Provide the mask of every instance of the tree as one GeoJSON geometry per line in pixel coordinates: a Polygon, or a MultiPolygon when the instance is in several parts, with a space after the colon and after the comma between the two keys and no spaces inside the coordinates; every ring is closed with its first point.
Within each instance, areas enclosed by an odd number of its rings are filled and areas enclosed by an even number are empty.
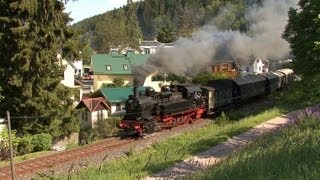
{"type": "Polygon", "coordinates": [[[193,78],[192,82],[196,84],[206,85],[210,80],[225,79],[229,78],[223,73],[212,73],[206,72],[202,72],[198,74],[197,75],[197,76],[193,78]]]}
{"type": "Polygon", "coordinates": [[[283,36],[290,44],[294,58],[293,64],[297,72],[300,72],[305,78],[312,77],[320,72],[318,70],[320,67],[320,11],[320,0],[301,0],[298,4],[300,8],[298,9],[290,9],[289,14],[289,20],[284,33],[283,36]]]}
{"type": "Polygon", "coordinates": [[[9,110],[12,117],[33,117],[31,118],[12,118],[12,127],[22,133],[49,133],[55,137],[66,135],[78,129],[78,121],[75,115],[73,101],[69,98],[73,95],[72,90],[66,87],[61,84],[62,76],[64,69],[57,57],[58,52],[69,61],[71,57],[77,58],[79,52],[72,47],[68,46],[72,38],[75,33],[73,29],[67,25],[70,19],[68,14],[64,13],[64,3],[58,0],[31,0],[27,1],[13,0],[0,0],[0,76],[1,80],[0,85],[3,89],[4,100],[0,105],[0,116],[4,116],[6,110],[9,110]]]}
{"type": "Polygon", "coordinates": [[[130,3],[126,8],[126,29],[128,40],[129,45],[130,47],[139,51],[140,51],[139,44],[139,40],[142,39],[142,34],[137,16],[136,11],[136,3],[130,3]]]}
{"type": "Polygon", "coordinates": [[[162,43],[170,43],[174,41],[175,39],[175,34],[173,28],[170,26],[164,26],[166,27],[162,27],[158,33],[157,36],[157,40],[162,43]]]}

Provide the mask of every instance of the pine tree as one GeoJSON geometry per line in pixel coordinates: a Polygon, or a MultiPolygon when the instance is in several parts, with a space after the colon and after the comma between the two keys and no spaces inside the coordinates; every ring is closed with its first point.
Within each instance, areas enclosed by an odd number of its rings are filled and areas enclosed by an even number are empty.
{"type": "Polygon", "coordinates": [[[12,118],[12,127],[23,133],[40,133],[44,132],[49,133],[56,137],[69,134],[69,133],[78,129],[77,119],[74,113],[73,101],[69,99],[73,94],[72,90],[62,85],[61,82],[64,68],[57,58],[57,52],[62,53],[63,57],[76,57],[76,53],[72,48],[65,45],[68,44],[74,33],[73,29],[67,26],[69,19],[67,14],[63,12],[64,8],[64,3],[58,0],[0,0],[0,76],[1,80],[0,85],[3,89],[2,93],[4,97],[3,101],[0,105],[0,116],[4,116],[5,111],[8,109],[13,117],[18,117],[25,116],[34,118],[21,118],[23,119],[12,118]]]}
{"type": "Polygon", "coordinates": [[[142,33],[140,28],[139,23],[136,12],[136,3],[131,3],[127,5],[126,14],[126,30],[128,38],[128,42],[130,47],[140,51],[139,44],[139,39],[142,39],[142,33]]]}

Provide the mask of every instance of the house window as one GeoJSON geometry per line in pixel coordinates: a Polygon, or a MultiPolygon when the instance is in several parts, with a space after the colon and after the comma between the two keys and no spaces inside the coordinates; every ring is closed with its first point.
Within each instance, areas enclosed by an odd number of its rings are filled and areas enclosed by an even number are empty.
{"type": "Polygon", "coordinates": [[[97,120],[103,120],[103,111],[101,110],[99,111],[97,111],[97,120]]]}
{"type": "Polygon", "coordinates": [[[259,67],[259,71],[261,71],[261,67],[259,67]]]}
{"type": "Polygon", "coordinates": [[[106,69],[107,71],[111,71],[111,65],[106,65],[106,69]]]}
{"type": "Polygon", "coordinates": [[[116,111],[121,111],[121,104],[120,103],[116,103],[116,111]]]}
{"type": "Polygon", "coordinates": [[[146,54],[150,54],[150,48],[144,48],[145,55],[146,54]]]}
{"type": "Polygon", "coordinates": [[[224,71],[228,71],[228,66],[229,65],[225,64],[223,65],[222,66],[222,70],[224,71]]]}
{"type": "Polygon", "coordinates": [[[87,111],[83,111],[82,114],[82,119],[85,121],[89,121],[88,114],[88,112],[87,111]]]}
{"type": "Polygon", "coordinates": [[[125,64],[124,63],[123,68],[125,71],[129,70],[128,66],[129,65],[125,64]]]}
{"type": "Polygon", "coordinates": [[[250,70],[250,68],[248,67],[246,67],[246,72],[249,72],[250,70]]]}

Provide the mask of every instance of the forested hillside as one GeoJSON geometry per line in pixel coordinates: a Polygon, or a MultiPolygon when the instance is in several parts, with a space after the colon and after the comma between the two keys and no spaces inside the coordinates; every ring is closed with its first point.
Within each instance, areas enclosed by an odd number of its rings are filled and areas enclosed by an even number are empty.
{"type": "Polygon", "coordinates": [[[128,45],[135,48],[140,39],[152,39],[156,37],[162,42],[171,42],[180,37],[189,37],[193,31],[202,26],[208,24],[213,24],[222,29],[228,29],[246,31],[245,11],[247,6],[253,3],[259,3],[261,0],[147,0],[131,4],[82,21],[73,25],[85,31],[85,38],[90,39],[92,48],[100,52],[108,52],[111,47],[124,47],[128,45]]]}

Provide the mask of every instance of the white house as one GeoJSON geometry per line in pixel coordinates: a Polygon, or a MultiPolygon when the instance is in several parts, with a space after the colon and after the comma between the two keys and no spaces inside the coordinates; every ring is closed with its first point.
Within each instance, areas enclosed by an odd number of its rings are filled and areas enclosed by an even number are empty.
{"type": "Polygon", "coordinates": [[[270,71],[269,70],[269,61],[267,60],[263,60],[259,58],[257,58],[253,60],[248,62],[249,63],[242,63],[240,66],[241,72],[243,75],[252,74],[257,74],[270,71]]]}
{"type": "Polygon", "coordinates": [[[166,85],[170,85],[171,81],[166,81],[165,79],[162,81],[156,81],[152,80],[152,77],[158,73],[154,73],[156,74],[152,74],[146,77],[146,78],[143,85],[145,87],[152,87],[156,92],[160,92],[161,91],[161,87],[166,85]]]}
{"type": "Polygon", "coordinates": [[[85,110],[81,113],[80,122],[81,128],[94,128],[96,125],[97,121],[106,119],[107,117],[108,119],[108,111],[110,111],[110,107],[105,101],[103,97],[100,97],[96,98],[89,98],[81,100],[79,104],[77,105],[76,109],[83,109],[85,110]]]}
{"type": "Polygon", "coordinates": [[[82,97],[82,93],[83,91],[81,85],[76,85],[76,83],[77,83],[75,78],[76,68],[73,63],[70,62],[64,59],[63,60],[61,56],[58,52],[57,57],[60,61],[59,61],[61,66],[65,66],[64,74],[63,75],[63,80],[60,82],[65,86],[70,88],[79,89],[78,94],[73,97],[70,98],[73,99],[77,101],[80,101],[82,97]]]}
{"type": "Polygon", "coordinates": [[[161,48],[169,48],[173,47],[173,43],[164,43],[158,42],[156,39],[152,41],[140,41],[140,46],[139,46],[141,50],[141,53],[144,54],[154,54],[161,48]]]}

